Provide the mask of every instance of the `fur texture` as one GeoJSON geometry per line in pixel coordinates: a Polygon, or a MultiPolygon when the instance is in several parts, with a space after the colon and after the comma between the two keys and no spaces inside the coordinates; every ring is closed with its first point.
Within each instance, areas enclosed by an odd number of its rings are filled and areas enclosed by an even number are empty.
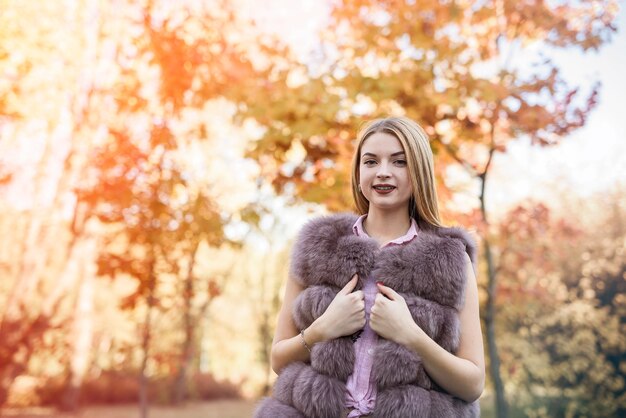
{"type": "Polygon", "coordinates": [[[343,337],[315,344],[312,348],[311,359],[311,367],[318,372],[324,374],[335,377],[345,382],[352,373],[355,361],[355,352],[352,339],[349,337],[343,337]]]}
{"type": "MultiPolygon", "coordinates": [[[[322,315],[339,290],[357,273],[360,279],[356,288],[361,290],[364,279],[371,274],[401,294],[405,299],[414,320],[427,334],[446,350],[454,353],[458,348],[460,333],[458,311],[464,304],[466,252],[475,268],[477,246],[468,234],[460,228],[435,228],[421,224],[417,237],[407,244],[380,248],[375,240],[354,235],[351,229],[357,218],[352,214],[340,214],[315,219],[304,226],[294,245],[290,270],[291,276],[306,288],[294,301],[293,319],[299,329],[305,328],[322,315]]],[[[351,337],[343,337],[316,345],[312,349],[310,365],[300,362],[289,365],[281,373],[274,388],[274,397],[262,401],[254,416],[259,418],[280,417],[344,417],[345,383],[353,370],[355,358],[351,337]]],[[[372,373],[379,391],[373,417],[475,417],[479,415],[478,402],[469,404],[444,392],[427,374],[418,355],[394,342],[379,338],[375,351],[372,373]]]]}
{"type": "Polygon", "coordinates": [[[298,296],[294,302],[293,315],[294,322],[299,329],[306,328],[313,323],[315,319],[322,315],[330,304],[340,289],[334,286],[314,285],[304,289],[298,296]]]}

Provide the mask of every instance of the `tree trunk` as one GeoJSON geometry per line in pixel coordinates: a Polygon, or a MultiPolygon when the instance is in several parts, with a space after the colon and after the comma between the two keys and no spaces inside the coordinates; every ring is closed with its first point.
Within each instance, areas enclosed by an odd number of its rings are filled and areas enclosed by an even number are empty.
{"type": "Polygon", "coordinates": [[[96,269],[94,257],[97,253],[97,244],[94,237],[89,237],[82,241],[80,246],[82,254],[80,258],[82,262],[80,286],[77,299],[75,303],[73,342],[73,351],[70,363],[70,377],[62,401],[63,410],[73,411],[77,409],[83,381],[87,371],[93,336],[93,315],[94,293],[94,282],[96,274],[96,269]]]}
{"type": "Polygon", "coordinates": [[[194,294],[194,284],[193,269],[199,244],[195,244],[190,256],[183,296],[184,298],[184,315],[185,337],[183,344],[181,361],[175,383],[173,397],[173,403],[179,403],[185,400],[187,396],[187,377],[194,354],[194,341],[195,335],[194,330],[197,323],[192,314],[192,301],[194,294]]]}
{"type": "Polygon", "coordinates": [[[508,418],[508,407],[505,395],[503,383],[500,372],[500,361],[496,341],[495,325],[496,311],[496,291],[497,275],[493,260],[490,243],[489,229],[489,225],[486,213],[485,200],[486,170],[482,178],[480,198],[482,219],[485,227],[485,236],[483,237],[488,278],[487,293],[487,300],[486,313],[484,317],[486,328],[486,336],[488,347],[489,361],[490,365],[489,370],[494,387],[496,416],[498,418],[508,418]]]}
{"type": "Polygon", "coordinates": [[[272,243],[270,245],[267,260],[265,264],[265,269],[262,270],[258,286],[261,288],[260,299],[258,305],[261,311],[257,314],[260,318],[259,327],[258,329],[260,341],[260,352],[261,362],[266,372],[265,380],[261,393],[265,396],[269,395],[272,387],[271,382],[273,371],[271,365],[271,351],[273,336],[272,326],[276,314],[280,308],[280,291],[281,281],[276,277],[279,277],[282,266],[287,265],[286,260],[279,259],[279,255],[274,251],[272,243]]]}
{"type": "MultiPolygon", "coordinates": [[[[78,406],[83,381],[88,369],[93,336],[94,281],[97,274],[96,259],[98,252],[97,233],[89,230],[88,219],[90,211],[89,206],[77,197],[71,227],[72,238],[68,248],[68,257],[64,271],[61,277],[65,286],[57,286],[46,300],[44,311],[64,293],[68,283],[72,281],[71,274],[78,275],[79,287],[78,296],[74,306],[72,353],[69,366],[69,377],[61,403],[63,410],[75,411],[78,406]]],[[[70,148],[64,163],[65,168],[60,180],[55,198],[55,205],[60,211],[64,204],[63,200],[68,191],[76,195],[73,190],[83,177],[88,164],[87,156],[98,134],[79,136],[79,130],[84,128],[86,116],[90,110],[90,101],[95,81],[97,77],[99,33],[100,29],[99,18],[100,7],[97,0],[90,0],[83,2],[73,0],[67,4],[68,15],[72,21],[76,22],[77,32],[83,33],[84,51],[82,69],[78,78],[77,89],[69,107],[69,120],[66,125],[71,129],[64,135],[70,138],[70,148]]]]}
{"type": "Polygon", "coordinates": [[[485,252],[485,256],[488,272],[487,303],[485,319],[486,328],[486,333],[490,363],[490,373],[494,386],[494,390],[496,397],[496,416],[499,418],[504,418],[508,417],[508,408],[504,391],[504,386],[501,378],[500,369],[500,361],[496,342],[495,323],[496,309],[495,305],[496,291],[496,275],[493,263],[491,249],[487,237],[484,241],[485,252]]]}
{"type": "Polygon", "coordinates": [[[155,264],[153,260],[150,267],[150,280],[147,298],[147,305],[143,331],[142,352],[143,356],[140,371],[140,386],[139,391],[140,413],[141,418],[148,418],[148,409],[149,405],[148,392],[148,379],[146,375],[147,362],[149,357],[149,349],[151,334],[151,326],[152,308],[154,304],[154,295],[156,280],[154,270],[155,264]]]}
{"type": "Polygon", "coordinates": [[[267,340],[272,338],[270,334],[270,308],[266,302],[266,289],[268,276],[272,273],[269,272],[270,261],[273,253],[271,241],[268,251],[269,256],[268,261],[264,264],[265,268],[261,271],[260,280],[260,286],[261,290],[260,299],[260,307],[261,311],[259,315],[261,319],[259,326],[259,332],[261,340],[261,360],[266,370],[267,370],[266,377],[262,391],[263,395],[266,396],[269,394],[271,387],[270,383],[271,369],[271,350],[270,352],[271,342],[269,345],[267,340]]]}

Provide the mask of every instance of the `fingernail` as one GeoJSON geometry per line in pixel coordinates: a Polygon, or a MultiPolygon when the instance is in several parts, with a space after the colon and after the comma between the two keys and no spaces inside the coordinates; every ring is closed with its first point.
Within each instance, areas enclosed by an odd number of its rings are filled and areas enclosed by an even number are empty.
{"type": "Polygon", "coordinates": [[[380,281],[377,281],[376,284],[383,285],[384,287],[384,282],[380,281]]]}

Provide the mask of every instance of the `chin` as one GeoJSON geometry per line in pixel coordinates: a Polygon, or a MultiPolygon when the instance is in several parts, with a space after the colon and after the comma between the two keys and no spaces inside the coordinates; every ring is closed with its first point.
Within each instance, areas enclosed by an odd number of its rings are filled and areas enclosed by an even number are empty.
{"type": "Polygon", "coordinates": [[[397,203],[386,203],[388,202],[383,203],[379,203],[370,201],[370,205],[378,209],[383,210],[396,210],[402,207],[408,207],[408,202],[407,204],[397,203]]]}

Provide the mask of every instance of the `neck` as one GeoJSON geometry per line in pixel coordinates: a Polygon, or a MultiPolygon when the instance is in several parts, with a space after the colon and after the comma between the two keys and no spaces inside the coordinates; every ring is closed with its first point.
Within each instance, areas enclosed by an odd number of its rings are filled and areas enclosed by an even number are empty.
{"type": "Polygon", "coordinates": [[[411,224],[411,220],[406,208],[401,208],[390,210],[382,210],[370,207],[366,218],[365,218],[363,226],[368,235],[380,242],[387,242],[403,235],[407,232],[411,224]]]}

